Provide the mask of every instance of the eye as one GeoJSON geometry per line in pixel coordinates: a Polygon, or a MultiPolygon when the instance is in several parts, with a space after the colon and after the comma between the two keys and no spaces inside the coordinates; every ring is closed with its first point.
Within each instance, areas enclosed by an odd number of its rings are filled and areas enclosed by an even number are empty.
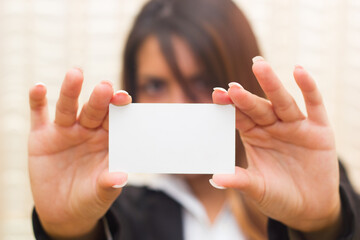
{"type": "Polygon", "coordinates": [[[167,85],[165,81],[161,79],[153,77],[146,78],[143,83],[139,84],[139,91],[142,93],[150,96],[154,96],[159,95],[165,92],[167,88],[167,85]]]}

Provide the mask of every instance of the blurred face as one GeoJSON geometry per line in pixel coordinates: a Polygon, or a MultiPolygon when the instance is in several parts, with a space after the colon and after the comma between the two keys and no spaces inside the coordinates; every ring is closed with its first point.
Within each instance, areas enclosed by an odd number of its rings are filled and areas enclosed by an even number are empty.
{"type": "MultiPolygon", "coordinates": [[[[140,47],[137,58],[137,94],[137,102],[144,103],[188,103],[193,102],[181,86],[179,82],[173,74],[167,63],[166,59],[163,55],[158,41],[155,36],[151,36],[146,39],[141,47],[140,47]]],[[[211,87],[204,75],[201,67],[194,57],[186,43],[179,38],[175,37],[172,39],[173,43],[173,47],[178,67],[185,79],[185,83],[188,88],[196,97],[196,102],[207,103],[212,103],[211,92],[211,87]]]]}
{"type": "MultiPolygon", "coordinates": [[[[137,102],[142,103],[189,103],[194,102],[187,95],[173,74],[166,60],[161,51],[159,43],[156,38],[151,36],[146,39],[140,48],[138,53],[137,60],[138,77],[137,82],[137,102]]],[[[196,95],[196,102],[205,103],[212,103],[212,99],[211,94],[212,90],[210,85],[205,78],[201,67],[195,59],[187,45],[179,38],[173,37],[173,46],[178,66],[185,79],[186,84],[192,93],[196,95]]],[[[179,177],[183,177],[187,179],[196,179],[205,176],[206,179],[210,178],[206,175],[188,174],[184,175],[180,173],[179,177]]]]}

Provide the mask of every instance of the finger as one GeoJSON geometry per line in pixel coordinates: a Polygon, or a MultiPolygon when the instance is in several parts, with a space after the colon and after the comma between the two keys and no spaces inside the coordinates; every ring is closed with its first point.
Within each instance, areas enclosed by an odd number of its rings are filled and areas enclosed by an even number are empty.
{"type": "MultiPolygon", "coordinates": [[[[129,104],[132,102],[132,98],[131,97],[127,92],[123,90],[118,90],[114,95],[111,100],[111,103],[117,106],[120,106],[129,104]]],[[[109,114],[107,114],[102,126],[103,126],[104,129],[108,131],[109,129],[109,114]]]]}
{"type": "Polygon", "coordinates": [[[228,92],[229,96],[232,100],[237,108],[251,118],[256,124],[264,126],[266,125],[270,125],[276,122],[278,119],[273,110],[272,104],[267,100],[263,98],[257,96],[247,91],[238,83],[234,82],[229,84],[229,88],[228,92]]]}
{"type": "Polygon", "coordinates": [[[47,123],[48,121],[47,101],[46,97],[46,93],[47,91],[45,85],[41,83],[39,83],[30,89],[29,94],[29,101],[31,113],[31,129],[35,129],[40,127],[47,123]]]}
{"type": "Polygon", "coordinates": [[[265,188],[262,178],[246,169],[239,167],[235,167],[235,174],[213,174],[212,181],[215,185],[215,187],[222,188],[233,188],[237,189],[241,191],[259,203],[262,199],[265,191],[265,188]]]}
{"type": "Polygon", "coordinates": [[[97,191],[99,199],[100,199],[105,203],[112,203],[117,197],[121,192],[121,190],[127,183],[128,176],[126,173],[114,172],[109,172],[106,168],[100,175],[97,182],[97,191]]]}
{"type": "Polygon", "coordinates": [[[307,114],[309,119],[320,124],[328,124],[328,120],[326,110],[322,98],[321,94],[317,87],[315,82],[309,74],[300,66],[296,66],[294,72],[294,77],[298,85],[302,92],[307,110],[307,114]]]}
{"type": "Polygon", "coordinates": [[[236,129],[237,129],[242,133],[246,132],[256,127],[256,123],[251,120],[247,115],[238,110],[236,110],[236,129]]]}
{"type": "Polygon", "coordinates": [[[108,107],[110,103],[111,99],[113,95],[113,88],[111,82],[103,81],[95,87],[92,93],[88,102],[83,107],[79,118],[79,122],[83,127],[90,128],[96,128],[102,125],[103,122],[108,111],[108,107]]]}
{"type": "Polygon", "coordinates": [[[214,103],[217,104],[222,105],[233,104],[232,100],[231,99],[228,95],[227,91],[223,88],[219,87],[216,87],[212,90],[214,90],[212,94],[212,98],[214,103]]]}
{"type": "Polygon", "coordinates": [[[56,107],[55,123],[62,126],[69,126],[73,125],[76,121],[77,117],[78,103],[78,98],[81,90],[83,79],[83,74],[81,70],[76,68],[73,68],[67,72],[60,91],[60,95],[56,107]]]}
{"type": "Polygon", "coordinates": [[[286,90],[270,66],[262,57],[256,57],[252,60],[254,61],[253,67],[253,71],[258,81],[268,98],[271,102],[274,110],[277,117],[283,121],[290,122],[300,120],[305,118],[304,116],[298,107],[295,101],[292,97],[286,90]]]}
{"type": "MultiPolygon", "coordinates": [[[[240,109],[236,109],[236,127],[240,132],[244,132],[248,131],[257,125],[256,124],[256,123],[245,114],[240,111],[238,110],[240,109]]],[[[214,90],[212,94],[213,102],[216,104],[224,105],[229,104],[233,104],[233,102],[229,96],[226,90],[222,88],[214,88],[214,90]]]]}

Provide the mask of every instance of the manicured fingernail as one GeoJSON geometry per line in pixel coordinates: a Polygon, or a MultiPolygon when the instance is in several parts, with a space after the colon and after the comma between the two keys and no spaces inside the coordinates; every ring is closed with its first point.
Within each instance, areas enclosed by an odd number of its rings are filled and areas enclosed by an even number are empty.
{"type": "Polygon", "coordinates": [[[118,90],[118,92],[117,90],[115,94],[123,93],[127,95],[129,95],[127,91],[123,90],[118,90]]]}
{"type": "Polygon", "coordinates": [[[209,179],[209,183],[215,188],[223,190],[223,189],[227,189],[225,187],[221,186],[218,185],[214,183],[213,179],[209,179]]]}
{"type": "Polygon", "coordinates": [[[220,87],[214,87],[213,90],[216,91],[216,90],[227,93],[227,92],[224,88],[220,87]]]}
{"type": "Polygon", "coordinates": [[[128,181],[125,181],[123,184],[115,185],[112,186],[112,188],[119,189],[117,188],[122,188],[126,185],[128,181]]]}
{"type": "Polygon", "coordinates": [[[244,89],[239,83],[235,82],[230,82],[228,85],[230,89],[232,86],[236,86],[242,89],[244,89]]]}
{"type": "Polygon", "coordinates": [[[104,80],[100,82],[102,83],[100,84],[106,84],[112,87],[113,87],[113,83],[109,81],[104,80]]]}
{"type": "Polygon", "coordinates": [[[304,69],[302,66],[297,64],[296,66],[295,64],[295,69],[304,69]]]}
{"type": "Polygon", "coordinates": [[[34,85],[36,86],[45,86],[45,84],[41,82],[39,82],[34,85]]]}
{"type": "Polygon", "coordinates": [[[260,56],[256,56],[252,59],[253,63],[260,61],[264,61],[264,58],[260,56]]]}
{"type": "Polygon", "coordinates": [[[82,73],[83,73],[83,69],[81,67],[75,66],[74,69],[76,69],[80,71],[82,73]]]}

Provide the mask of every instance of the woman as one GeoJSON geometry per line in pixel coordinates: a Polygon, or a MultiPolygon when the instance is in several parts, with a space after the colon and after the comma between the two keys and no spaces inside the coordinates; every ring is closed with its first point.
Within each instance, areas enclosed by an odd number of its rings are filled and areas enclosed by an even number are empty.
{"type": "Polygon", "coordinates": [[[57,105],[55,123],[48,122],[46,108],[46,88],[40,84],[30,90],[32,125],[29,141],[29,171],[35,206],[33,217],[35,235],[39,239],[202,239],[206,238],[223,239],[288,239],[288,236],[309,239],[347,239],[360,236],[354,224],[358,222],[357,198],[344,175],[339,189],[339,170],[333,134],[328,122],[320,94],[313,80],[302,67],[296,66],[294,72],[295,79],[303,94],[307,108],[307,117],[301,112],[293,99],[285,89],[266,61],[262,57],[251,58],[260,54],[255,38],[243,14],[230,0],[154,0],[146,4],[135,21],[126,46],[124,60],[124,86],[129,93],[122,91],[114,92],[110,83],[102,82],[97,86],[77,117],[77,100],[80,93],[83,76],[79,69],[72,69],[66,74],[57,105]],[[236,108],[236,127],[238,131],[236,173],[231,175],[193,175],[169,177],[156,184],[145,187],[124,187],[127,180],[127,173],[108,173],[108,104],[123,105],[133,102],[168,102],[172,103],[213,102],[217,104],[234,104],[236,108]],[[202,209],[206,219],[203,223],[197,213],[202,209]],[[229,83],[229,90],[224,89],[229,83]]]}

